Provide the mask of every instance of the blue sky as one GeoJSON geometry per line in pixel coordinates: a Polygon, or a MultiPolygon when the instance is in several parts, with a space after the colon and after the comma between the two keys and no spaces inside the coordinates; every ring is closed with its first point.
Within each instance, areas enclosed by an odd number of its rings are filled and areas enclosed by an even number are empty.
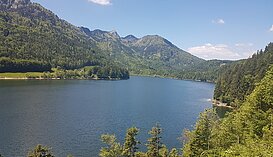
{"type": "Polygon", "coordinates": [[[109,31],[116,30],[122,37],[131,34],[140,37],[147,35],[157,34],[162,36],[167,39],[180,48],[200,57],[207,59],[235,59],[246,58],[259,49],[263,49],[269,42],[273,42],[273,0],[204,0],[68,0],[32,0],[41,4],[48,9],[54,12],[61,18],[77,26],[84,26],[92,29],[100,29],[109,31]]]}

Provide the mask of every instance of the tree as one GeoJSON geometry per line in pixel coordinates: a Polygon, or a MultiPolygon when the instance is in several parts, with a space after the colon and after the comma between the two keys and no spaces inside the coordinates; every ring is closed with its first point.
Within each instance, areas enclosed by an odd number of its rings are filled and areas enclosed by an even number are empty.
{"type": "Polygon", "coordinates": [[[115,141],[117,140],[115,136],[116,135],[113,135],[105,134],[101,136],[101,141],[107,145],[107,147],[105,147],[101,148],[99,155],[101,157],[120,157],[122,156],[122,152],[123,150],[121,145],[119,145],[121,144],[115,141]]]}
{"type": "Polygon", "coordinates": [[[157,123],[155,127],[152,128],[149,132],[149,134],[152,136],[146,141],[148,141],[147,146],[147,156],[150,157],[158,157],[160,156],[159,151],[162,147],[161,136],[161,132],[162,130],[159,124],[157,123]]]}
{"type": "Polygon", "coordinates": [[[137,150],[138,149],[137,144],[140,144],[140,142],[136,140],[135,136],[137,135],[139,131],[140,130],[135,127],[133,127],[128,129],[125,137],[125,141],[123,149],[124,149],[122,154],[127,157],[135,157],[135,153],[137,150]]]}
{"type": "Polygon", "coordinates": [[[135,155],[135,157],[147,157],[147,154],[144,152],[136,152],[135,155]]]}
{"type": "Polygon", "coordinates": [[[54,157],[52,153],[48,147],[44,146],[43,146],[39,144],[40,145],[38,145],[33,149],[35,150],[33,150],[28,153],[28,157],[54,157]]]}
{"type": "Polygon", "coordinates": [[[195,129],[191,132],[185,132],[188,134],[186,135],[189,139],[188,138],[188,143],[184,145],[183,151],[183,155],[186,156],[194,157],[195,156],[199,156],[206,151],[210,149],[210,144],[212,132],[213,125],[214,125],[217,119],[217,117],[215,111],[211,110],[207,110],[203,113],[201,113],[199,119],[196,124],[195,129]]]}
{"type": "Polygon", "coordinates": [[[179,157],[178,152],[176,148],[174,148],[172,149],[171,150],[169,154],[169,157],[179,157]]]}
{"type": "Polygon", "coordinates": [[[166,145],[162,145],[162,147],[159,151],[159,153],[160,157],[168,157],[169,153],[168,155],[169,152],[168,149],[166,145]]]}

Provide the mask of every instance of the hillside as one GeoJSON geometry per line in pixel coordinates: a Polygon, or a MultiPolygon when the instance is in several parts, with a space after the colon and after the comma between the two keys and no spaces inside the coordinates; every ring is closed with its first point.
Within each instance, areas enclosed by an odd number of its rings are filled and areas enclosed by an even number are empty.
{"type": "Polygon", "coordinates": [[[218,78],[216,85],[214,94],[214,98],[223,102],[229,103],[231,105],[235,106],[239,104],[244,101],[247,96],[252,92],[255,86],[265,75],[268,68],[273,62],[273,43],[269,43],[264,50],[260,50],[249,59],[241,60],[233,63],[228,66],[223,66],[220,71],[221,71],[218,78]]]}
{"type": "Polygon", "coordinates": [[[132,35],[129,35],[125,37],[120,37],[118,33],[114,31],[90,30],[84,27],[79,27],[90,39],[95,41],[97,46],[103,51],[107,52],[110,59],[124,66],[128,67],[129,71],[133,74],[138,75],[155,75],[168,77],[172,77],[182,79],[187,79],[207,81],[214,81],[216,80],[219,68],[223,65],[232,63],[230,61],[226,61],[214,60],[206,61],[195,56],[194,56],[187,52],[180,49],[176,46],[166,39],[160,36],[156,35],[148,35],[141,38],[138,38],[132,35]]]}
{"type": "Polygon", "coordinates": [[[78,69],[79,73],[84,66],[107,67],[101,70],[104,75],[112,76],[111,71],[115,73],[128,73],[129,70],[132,75],[143,75],[167,77],[171,77],[183,79],[190,79],[208,81],[214,81],[217,76],[217,72],[220,67],[226,61],[206,61],[178,48],[166,39],[157,35],[148,35],[141,38],[137,38],[133,35],[129,35],[125,37],[120,37],[118,33],[114,31],[90,30],[84,27],[77,27],[61,19],[49,10],[36,3],[33,3],[28,0],[6,0],[0,2],[0,37],[1,41],[0,46],[0,72],[33,72],[31,71],[41,72],[52,71],[52,67],[65,70],[71,70],[78,69]],[[206,67],[205,69],[199,67],[206,67]]]}
{"type": "MultiPolygon", "coordinates": [[[[56,68],[58,67],[65,70],[78,69],[88,66],[95,66],[100,69],[101,73],[104,73],[109,76],[111,71],[122,71],[122,73],[128,73],[126,69],[114,68],[119,66],[107,66],[110,65],[117,65],[113,62],[109,62],[105,53],[97,48],[95,42],[89,39],[80,29],[61,19],[55,14],[36,3],[33,3],[28,0],[7,0],[5,1],[1,1],[0,6],[1,10],[0,15],[0,72],[26,72],[33,71],[40,72],[51,71],[51,68],[56,68]],[[111,68],[105,68],[106,66],[111,68]]],[[[113,74],[112,77],[116,77],[113,74]]]]}
{"type": "MultiPolygon", "coordinates": [[[[272,116],[273,102],[273,66],[266,68],[267,64],[259,67],[255,66],[255,68],[247,72],[249,73],[260,72],[255,74],[255,84],[251,83],[251,86],[245,89],[247,91],[238,91],[245,99],[234,111],[228,114],[222,119],[217,118],[215,111],[209,110],[201,113],[193,131],[185,131],[185,143],[183,150],[183,156],[187,157],[194,156],[272,156],[273,154],[272,148],[273,138],[272,116]],[[250,87],[253,87],[249,95],[250,87]],[[256,80],[262,77],[260,81],[256,80]],[[268,72],[263,73],[264,70],[268,72]]],[[[240,65],[244,63],[244,65],[250,63],[255,64],[250,61],[254,61],[254,57],[236,64],[240,65]]],[[[233,77],[230,81],[244,81],[244,77],[239,78],[233,77]]],[[[266,55],[271,48],[271,43],[262,54],[266,55]]],[[[227,85],[227,86],[232,88],[232,86],[227,85]]]]}
{"type": "Polygon", "coordinates": [[[193,66],[205,61],[188,53],[180,49],[164,38],[157,35],[151,35],[145,36],[141,38],[137,38],[132,35],[129,35],[125,37],[120,37],[117,32],[113,31],[107,32],[108,31],[96,30],[91,31],[87,28],[81,27],[81,30],[93,40],[95,40],[99,48],[107,52],[111,59],[117,60],[122,64],[129,66],[129,69],[136,70],[135,67],[142,67],[141,69],[148,65],[147,70],[154,70],[152,69],[161,70],[177,70],[186,69],[193,66]],[[123,59],[127,57],[129,59],[123,59]],[[141,62],[138,61],[141,60],[141,62]]]}

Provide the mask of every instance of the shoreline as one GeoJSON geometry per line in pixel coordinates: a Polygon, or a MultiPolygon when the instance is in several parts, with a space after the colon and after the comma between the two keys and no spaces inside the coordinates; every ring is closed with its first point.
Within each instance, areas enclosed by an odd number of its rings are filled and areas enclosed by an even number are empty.
{"type": "Polygon", "coordinates": [[[129,78],[128,79],[116,78],[84,78],[80,79],[74,78],[75,79],[69,78],[43,78],[39,77],[35,78],[21,77],[0,77],[0,80],[107,80],[111,81],[122,80],[128,80],[129,78]]]}
{"type": "Polygon", "coordinates": [[[193,79],[183,79],[175,77],[167,76],[153,75],[148,75],[134,74],[129,74],[132,76],[148,77],[157,78],[161,78],[170,79],[179,80],[190,81],[199,82],[210,83],[215,84],[216,82],[209,80],[205,81],[193,79]]]}
{"type": "MultiPolygon", "coordinates": [[[[127,80],[131,78],[124,79],[120,78],[50,78],[34,77],[0,77],[0,80],[107,80],[112,81],[123,80],[127,80]]],[[[215,84],[215,82],[211,81],[191,80],[193,79],[182,79],[174,77],[168,77],[157,75],[145,75],[131,74],[131,76],[149,77],[153,78],[157,78],[172,79],[176,80],[193,81],[198,82],[211,83],[215,84]]]]}

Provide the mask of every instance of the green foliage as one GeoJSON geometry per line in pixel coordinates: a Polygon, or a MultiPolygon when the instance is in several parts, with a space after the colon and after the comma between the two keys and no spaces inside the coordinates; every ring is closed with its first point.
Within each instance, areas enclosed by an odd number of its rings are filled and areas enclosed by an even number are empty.
{"type": "Polygon", "coordinates": [[[208,118],[205,116],[201,116],[196,125],[195,129],[191,132],[187,132],[188,142],[184,145],[183,154],[185,156],[256,156],[272,156],[273,154],[272,148],[273,138],[273,74],[273,65],[271,65],[263,78],[256,86],[250,95],[246,97],[246,99],[239,108],[238,108],[219,121],[212,121],[211,126],[208,127],[208,118]]]}
{"type": "Polygon", "coordinates": [[[86,78],[73,70],[82,68],[86,66],[96,66],[99,70],[94,75],[100,79],[110,79],[114,78],[123,79],[128,79],[129,73],[127,69],[123,68],[114,61],[110,60],[106,52],[99,50],[96,43],[88,37],[78,28],[59,18],[50,11],[35,3],[30,3],[27,5],[23,5],[19,8],[14,9],[10,9],[6,6],[1,6],[0,19],[0,72],[44,72],[51,71],[51,67],[55,68],[59,67],[65,71],[57,74],[57,78],[62,78],[64,74],[66,78],[86,78]]]}
{"type": "Polygon", "coordinates": [[[134,157],[137,150],[138,149],[137,144],[140,144],[140,142],[136,140],[136,137],[135,137],[138,133],[139,131],[140,130],[135,127],[133,127],[128,129],[125,137],[125,142],[123,148],[124,149],[122,154],[124,155],[122,156],[129,157],[134,157]]]}
{"type": "Polygon", "coordinates": [[[259,82],[265,75],[266,71],[271,64],[273,64],[273,43],[269,43],[266,47],[264,51],[259,51],[250,58],[248,59],[235,62],[228,66],[223,66],[220,71],[221,71],[219,76],[217,82],[214,93],[214,98],[223,102],[228,103],[236,107],[243,102],[244,102],[246,97],[252,92],[255,87],[255,84],[259,82]]]}
{"type": "Polygon", "coordinates": [[[170,150],[169,157],[179,157],[179,156],[178,152],[176,148],[174,148],[170,150]]]}
{"type": "Polygon", "coordinates": [[[101,157],[121,157],[122,155],[123,149],[121,144],[115,141],[117,140],[115,136],[116,135],[114,135],[105,134],[101,136],[101,141],[107,145],[107,147],[105,147],[101,148],[99,155],[101,157]]]}
{"type": "Polygon", "coordinates": [[[141,143],[135,139],[140,130],[135,127],[129,128],[126,133],[125,140],[123,146],[119,143],[116,141],[116,137],[113,135],[106,134],[101,136],[102,142],[106,144],[108,146],[106,147],[102,147],[100,151],[99,156],[104,157],[179,157],[178,151],[174,148],[169,152],[168,148],[161,141],[161,133],[162,129],[161,129],[159,124],[156,124],[156,126],[152,128],[149,132],[151,136],[147,141],[149,142],[146,144],[147,148],[147,152],[143,152],[137,151],[138,147],[136,146],[141,143]]]}
{"type": "Polygon", "coordinates": [[[159,150],[159,156],[162,157],[168,157],[169,155],[169,151],[166,145],[162,144],[162,146],[159,150]]]}
{"type": "Polygon", "coordinates": [[[147,156],[150,157],[159,157],[160,155],[159,153],[161,148],[163,148],[163,146],[161,140],[162,137],[161,136],[162,129],[158,123],[157,123],[155,127],[152,128],[149,132],[149,133],[151,137],[146,141],[149,142],[145,145],[147,145],[147,156]]]}
{"type": "Polygon", "coordinates": [[[187,157],[201,156],[205,151],[209,150],[211,146],[212,130],[216,123],[218,118],[215,111],[211,110],[207,110],[203,113],[201,113],[199,119],[196,124],[193,132],[186,132],[185,135],[187,138],[187,143],[184,147],[183,155],[187,157]]]}
{"type": "Polygon", "coordinates": [[[3,57],[1,58],[0,59],[0,73],[3,72],[38,72],[51,71],[51,66],[48,64],[43,62],[32,60],[13,59],[3,57]]]}
{"type": "Polygon", "coordinates": [[[48,147],[45,147],[41,145],[37,145],[33,150],[28,153],[28,157],[54,157],[52,153],[48,147]]]}
{"type": "Polygon", "coordinates": [[[115,32],[110,32],[98,30],[91,31],[87,28],[81,27],[82,31],[84,32],[93,39],[97,41],[97,45],[102,51],[106,51],[110,57],[109,59],[113,60],[119,63],[120,65],[128,67],[129,71],[134,75],[155,76],[166,77],[170,77],[182,79],[188,79],[206,81],[214,82],[216,80],[220,66],[231,63],[228,61],[220,61],[218,60],[206,61],[196,57],[180,49],[165,39],[161,37],[156,35],[144,36],[143,38],[139,39],[135,37],[127,38],[122,38],[115,32]]]}
{"type": "Polygon", "coordinates": [[[50,69],[53,72],[35,72],[17,73],[19,72],[13,73],[0,73],[0,78],[16,78],[20,79],[24,78],[33,79],[97,79],[114,80],[125,79],[129,79],[129,73],[126,69],[120,68],[116,66],[89,66],[78,69],[70,70],[66,70],[59,67],[50,69]]]}

